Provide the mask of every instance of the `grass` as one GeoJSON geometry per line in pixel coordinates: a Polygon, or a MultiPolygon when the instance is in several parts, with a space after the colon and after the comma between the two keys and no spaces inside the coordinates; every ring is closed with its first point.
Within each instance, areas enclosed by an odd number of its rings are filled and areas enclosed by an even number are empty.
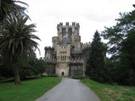
{"type": "Polygon", "coordinates": [[[96,82],[91,80],[86,79],[81,81],[88,86],[90,88],[98,95],[101,100],[102,101],[135,101],[135,87],[122,86],[114,85],[104,84],[96,82]]]}
{"type": "Polygon", "coordinates": [[[37,98],[44,94],[47,91],[53,87],[60,82],[60,78],[52,77],[43,77],[45,78],[37,79],[33,80],[23,81],[21,85],[16,86],[16,85],[13,84],[15,83],[1,83],[0,86],[0,101],[33,101],[37,98]]]}

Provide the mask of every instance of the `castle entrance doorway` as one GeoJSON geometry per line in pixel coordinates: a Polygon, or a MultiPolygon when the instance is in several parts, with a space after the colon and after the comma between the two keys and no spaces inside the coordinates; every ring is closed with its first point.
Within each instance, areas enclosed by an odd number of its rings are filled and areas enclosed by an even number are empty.
{"type": "Polygon", "coordinates": [[[62,71],[61,76],[64,76],[64,72],[63,73],[62,71]]]}

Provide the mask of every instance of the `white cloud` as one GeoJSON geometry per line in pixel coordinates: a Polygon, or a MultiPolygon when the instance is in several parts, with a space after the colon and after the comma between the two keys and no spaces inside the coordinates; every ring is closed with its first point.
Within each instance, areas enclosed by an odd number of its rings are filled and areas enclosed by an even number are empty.
{"type": "Polygon", "coordinates": [[[29,10],[29,16],[31,17],[32,21],[32,23],[36,23],[38,32],[34,33],[36,34],[40,37],[42,41],[38,43],[41,45],[39,47],[41,51],[41,56],[44,56],[44,47],[46,46],[50,46],[52,43],[52,39],[51,41],[52,36],[57,35],[56,33],[57,33],[56,27],[59,22],[79,22],[80,24],[80,33],[82,38],[82,42],[87,42],[91,40],[96,29],[97,30],[102,31],[104,28],[104,26],[110,26],[114,24],[115,22],[115,18],[118,18],[119,16],[119,12],[127,12],[132,10],[133,9],[132,5],[134,2],[134,0],[23,0],[23,1],[28,3],[29,5],[28,12],[29,10]]]}

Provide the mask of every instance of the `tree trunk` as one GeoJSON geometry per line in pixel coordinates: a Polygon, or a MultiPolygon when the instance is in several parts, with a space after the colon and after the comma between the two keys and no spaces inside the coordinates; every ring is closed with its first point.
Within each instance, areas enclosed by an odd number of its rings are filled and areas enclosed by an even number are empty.
{"type": "Polygon", "coordinates": [[[16,67],[14,69],[14,75],[15,85],[17,85],[21,84],[21,82],[19,73],[19,69],[20,68],[16,67]]]}

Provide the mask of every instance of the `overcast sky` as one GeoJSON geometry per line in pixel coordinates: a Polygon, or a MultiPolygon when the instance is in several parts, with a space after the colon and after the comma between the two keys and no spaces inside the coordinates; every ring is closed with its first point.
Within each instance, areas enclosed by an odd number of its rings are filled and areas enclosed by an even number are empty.
{"type": "Polygon", "coordinates": [[[57,31],[56,27],[59,22],[64,22],[62,23],[68,22],[71,24],[72,22],[76,22],[80,23],[80,30],[81,40],[83,43],[91,41],[93,37],[93,35],[96,30],[101,31],[103,31],[105,26],[111,26],[115,24],[115,19],[119,17],[119,13],[122,12],[128,12],[132,10],[133,10],[132,4],[134,3],[134,0],[22,0],[25,2],[29,5],[28,10],[28,14],[30,17],[32,21],[31,22],[36,24],[37,28],[37,32],[35,34],[41,38],[41,42],[39,42],[39,47],[41,51],[41,55],[37,54],[38,57],[44,56],[44,47],[47,46],[52,46],[52,37],[57,35],[57,31]]]}

